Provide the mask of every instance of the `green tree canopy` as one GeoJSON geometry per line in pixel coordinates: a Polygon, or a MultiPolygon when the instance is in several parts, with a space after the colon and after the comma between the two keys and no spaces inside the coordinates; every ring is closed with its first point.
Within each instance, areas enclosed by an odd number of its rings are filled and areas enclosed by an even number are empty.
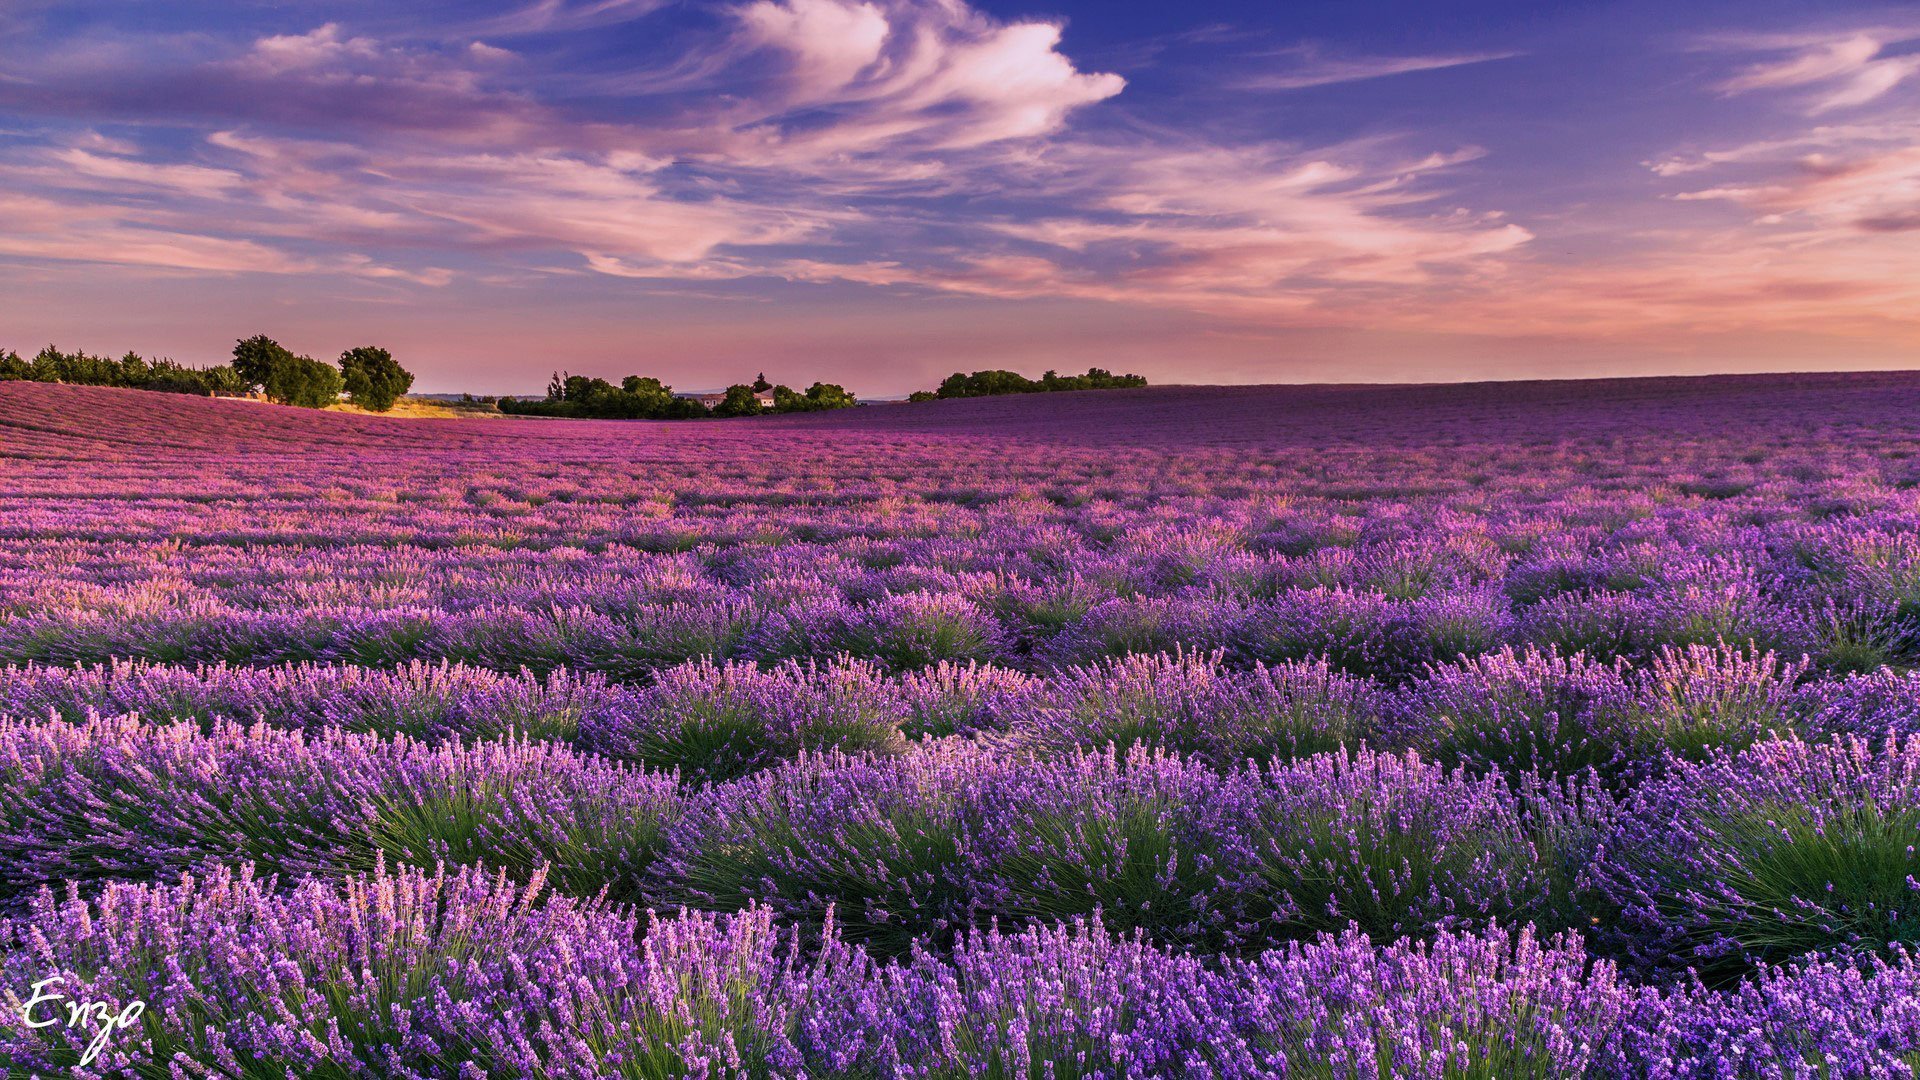
{"type": "Polygon", "coordinates": [[[304,356],[291,356],[273,369],[262,385],[268,399],[279,403],[310,408],[321,408],[336,402],[343,388],[342,374],[333,365],[304,356]]]}
{"type": "Polygon", "coordinates": [[[734,384],[725,390],[722,400],[714,408],[712,414],[717,417],[733,417],[757,415],[762,412],[762,407],[755,395],[755,391],[752,386],[745,384],[734,384]]]}
{"type": "Polygon", "coordinates": [[[340,355],[339,362],[344,388],[356,404],[377,412],[387,412],[413,384],[414,375],[396,362],[387,349],[371,346],[363,346],[346,350],[340,355]]]}
{"type": "Polygon", "coordinates": [[[238,341],[233,351],[232,367],[249,386],[264,386],[277,368],[294,359],[293,354],[266,335],[261,334],[238,341]]]}

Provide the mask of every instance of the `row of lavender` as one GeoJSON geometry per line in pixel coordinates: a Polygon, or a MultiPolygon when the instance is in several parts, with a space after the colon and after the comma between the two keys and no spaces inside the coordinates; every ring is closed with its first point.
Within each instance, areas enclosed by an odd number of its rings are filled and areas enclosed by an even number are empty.
{"type": "Polygon", "coordinates": [[[209,861],[247,860],[292,879],[363,871],[379,862],[483,864],[525,878],[544,872],[570,895],[727,911],[760,902],[796,924],[823,924],[832,906],[847,937],[886,955],[943,947],[962,931],[998,920],[1052,922],[1101,912],[1109,925],[1204,953],[1240,953],[1355,925],[1381,942],[1499,923],[1591,928],[1595,943],[1651,980],[1689,968],[1716,981],[1812,952],[1871,951],[1920,937],[1920,738],[1771,739],[1697,763],[1676,759],[1622,797],[1593,782],[1479,775],[1402,755],[1340,751],[1231,772],[1150,749],[1029,756],[960,739],[929,742],[897,757],[814,755],[721,784],[684,788],[675,777],[532,741],[429,745],[402,737],[171,725],[115,718],[0,725],[0,842],[12,855],[0,869],[0,898],[17,905],[41,886],[171,878],[209,861]]]}
{"type": "Polygon", "coordinates": [[[1350,673],[1405,680],[1434,663],[1526,644],[1644,661],[1664,648],[1725,642],[1816,658],[1825,669],[1864,670],[1920,655],[1920,520],[1736,532],[1706,542],[1683,515],[1660,541],[1598,547],[1564,536],[1520,562],[1480,534],[1324,548],[1300,557],[1249,552],[1236,532],[1198,526],[1128,535],[1133,551],[1076,559],[1064,545],[1045,541],[1055,565],[1008,567],[1009,553],[1036,540],[988,536],[905,545],[865,544],[858,558],[807,545],[729,548],[684,555],[575,551],[557,560],[485,547],[478,561],[379,554],[332,551],[277,556],[301,566],[221,565],[223,548],[176,549],[160,564],[142,547],[122,566],[102,565],[93,549],[23,551],[0,581],[0,661],[75,664],[128,656],[166,662],[336,662],[375,665],[446,659],[506,670],[572,668],[643,682],[663,667],[702,657],[765,661],[853,654],[905,671],[944,661],[985,661],[1042,672],[1131,653],[1220,648],[1241,663],[1324,657],[1350,673]],[[84,551],[87,581],[61,580],[84,551]]]}
{"type": "Polygon", "coordinates": [[[515,735],[564,742],[609,758],[681,773],[689,781],[725,780],[814,750],[898,754],[923,737],[971,736],[1006,748],[1043,751],[1144,745],[1198,758],[1220,768],[1295,758],[1342,747],[1416,751],[1433,761],[1507,773],[1573,777],[1593,768],[1612,786],[1624,787],[1658,770],[1664,754],[1699,760],[1708,749],[1738,749],[1772,733],[1795,733],[1816,741],[1841,734],[1920,734],[1920,675],[1884,669],[1841,677],[1817,678],[1810,664],[1734,647],[1665,649],[1644,666],[1536,650],[1510,650],[1436,666],[1399,687],[1345,674],[1322,660],[1234,668],[1215,654],[1138,655],[1040,677],[990,665],[943,663],[897,676],[861,659],[758,665],[702,661],[665,669],[645,688],[561,670],[542,676],[447,664],[378,669],[350,665],[184,666],[121,662],[94,667],[0,667],[0,715],[28,720],[136,713],[156,721],[261,723],[288,729],[402,734],[430,742],[515,735]]]}
{"type": "Polygon", "coordinates": [[[783,933],[760,907],[721,917],[692,913],[651,921],[471,871],[449,876],[379,870],[338,885],[310,880],[288,892],[224,870],[172,887],[113,885],[96,902],[42,896],[31,923],[59,934],[12,928],[0,963],[9,982],[35,980],[29,1013],[81,999],[108,1019],[98,1032],[59,1025],[0,1029],[0,1054],[17,1067],[85,1078],[135,1073],[234,1076],[539,1077],[1324,1077],[1342,1080],[1447,1080],[1458,1077],[1646,1077],[1650,1080],[1909,1076],[1920,1061],[1920,964],[1907,952],[1859,966],[1813,961],[1767,971],[1735,992],[1636,988],[1584,954],[1579,939],[1493,929],[1380,947],[1353,932],[1213,965],[1086,922],[1009,932],[991,928],[965,936],[952,951],[877,962],[828,924],[816,933],[783,933]]]}

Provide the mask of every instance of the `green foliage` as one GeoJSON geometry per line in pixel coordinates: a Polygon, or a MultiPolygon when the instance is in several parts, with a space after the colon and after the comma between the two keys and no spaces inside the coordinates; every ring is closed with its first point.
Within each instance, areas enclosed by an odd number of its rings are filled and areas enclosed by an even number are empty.
{"type": "Polygon", "coordinates": [[[148,360],[130,351],[118,360],[79,352],[65,353],[50,344],[29,360],[10,350],[0,350],[0,381],[22,381],[103,386],[200,395],[235,394],[244,392],[247,385],[233,368],[224,365],[203,369],[189,367],[167,358],[148,360]]]}
{"type": "Polygon", "coordinates": [[[1721,919],[1708,930],[1731,937],[1751,956],[1774,962],[1828,949],[1920,943],[1920,901],[1912,884],[1920,866],[1912,841],[1920,830],[1920,809],[1865,804],[1849,807],[1820,807],[1784,800],[1763,809],[1747,808],[1717,816],[1712,822],[1715,832],[1738,857],[1714,901],[1721,919]]]}
{"type": "Polygon", "coordinates": [[[755,395],[755,388],[746,384],[735,384],[727,388],[721,402],[714,407],[712,415],[716,417],[732,417],[758,415],[763,411],[763,407],[755,395]]]}
{"type": "Polygon", "coordinates": [[[356,405],[378,412],[388,411],[413,384],[414,375],[396,362],[387,349],[371,346],[363,346],[346,350],[339,357],[344,387],[356,405]]]}
{"type": "Polygon", "coordinates": [[[341,372],[332,365],[303,356],[296,356],[264,334],[237,341],[234,351],[233,369],[249,386],[258,385],[270,400],[280,403],[312,408],[320,408],[337,402],[344,385],[341,372]]]}
{"type": "Polygon", "coordinates": [[[1116,931],[1146,930],[1158,938],[1190,944],[1205,940],[1204,913],[1194,901],[1209,886],[1210,838],[1186,821],[1177,799],[1153,791],[1130,791],[1113,795],[1085,792],[1023,822],[1023,843],[1003,858],[1001,871],[1010,887],[1006,910],[1017,917],[1056,922],[1099,913],[1105,926],[1116,931]]]}
{"type": "Polygon", "coordinates": [[[305,356],[300,356],[276,369],[268,380],[263,383],[263,389],[270,400],[285,404],[310,408],[321,408],[337,402],[343,388],[343,380],[339,371],[331,365],[305,356]]]}
{"type": "Polygon", "coordinates": [[[237,341],[233,353],[232,367],[240,377],[252,386],[262,385],[270,378],[275,369],[294,359],[293,354],[264,334],[237,341]]]}
{"type": "Polygon", "coordinates": [[[1031,380],[1015,372],[1003,369],[991,369],[976,371],[969,374],[957,372],[942,381],[937,391],[931,393],[923,392],[910,396],[909,401],[1045,392],[1145,387],[1147,383],[1146,378],[1134,374],[1116,375],[1104,369],[1090,368],[1084,375],[1061,376],[1049,369],[1039,380],[1031,380]]]}
{"type": "Polygon", "coordinates": [[[604,803],[608,795],[585,788],[550,793],[546,797],[558,803],[575,803],[560,816],[573,825],[534,836],[511,826],[515,801],[526,797],[509,778],[464,775],[459,781],[405,788],[382,796],[370,837],[371,846],[395,864],[410,864],[429,869],[440,863],[505,869],[514,879],[527,882],[543,871],[558,888],[577,896],[604,895],[623,902],[641,900],[640,881],[660,848],[671,819],[655,812],[609,813],[604,803]]]}
{"type": "Polygon", "coordinates": [[[853,394],[838,384],[829,384],[815,381],[805,393],[806,408],[811,411],[829,410],[853,407],[858,404],[853,394]]]}
{"type": "Polygon", "coordinates": [[[752,902],[770,902],[791,922],[817,928],[832,903],[834,924],[846,938],[881,956],[905,956],[917,940],[950,934],[961,925],[966,851],[949,792],[926,791],[915,797],[863,796],[861,805],[827,828],[804,810],[823,778],[796,773],[769,787],[768,795],[728,807],[729,823],[674,866],[666,896],[716,910],[737,910],[752,902]]]}
{"type": "Polygon", "coordinates": [[[555,372],[544,400],[501,399],[499,408],[504,412],[525,415],[625,419],[689,419],[759,415],[765,412],[807,412],[852,407],[858,401],[842,386],[816,382],[802,394],[784,386],[771,386],[775,406],[769,411],[755,397],[757,387],[765,383],[764,376],[752,384],[730,385],[723,400],[711,412],[695,398],[676,397],[670,387],[653,377],[629,376],[617,387],[605,380],[555,372]]]}
{"type": "Polygon", "coordinates": [[[857,404],[855,397],[839,385],[816,382],[803,393],[798,393],[783,385],[777,385],[772,388],[773,403],[772,412],[785,413],[821,411],[851,407],[857,404]]]}
{"type": "Polygon", "coordinates": [[[709,415],[705,407],[693,399],[675,397],[670,386],[653,377],[627,376],[618,387],[606,380],[556,372],[550,381],[545,400],[500,399],[500,411],[516,414],[585,418],[637,419],[678,419],[701,418],[709,415]]]}

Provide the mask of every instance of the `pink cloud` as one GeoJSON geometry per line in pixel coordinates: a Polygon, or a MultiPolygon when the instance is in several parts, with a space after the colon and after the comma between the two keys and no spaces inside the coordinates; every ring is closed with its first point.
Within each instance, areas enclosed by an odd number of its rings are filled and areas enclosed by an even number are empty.
{"type": "Polygon", "coordinates": [[[1082,73],[1060,51],[1060,27],[1044,22],[1000,23],[955,0],[760,0],[740,10],[742,61],[766,52],[786,58],[784,93],[775,108],[738,126],[766,137],[765,152],[781,162],[902,147],[952,151],[1047,135],[1059,130],[1073,110],[1114,97],[1125,85],[1119,75],[1082,73]],[[831,109],[833,121],[819,126],[793,124],[794,115],[831,109]]]}
{"type": "Polygon", "coordinates": [[[1668,177],[1715,172],[1733,172],[1735,180],[1675,194],[1683,201],[1717,201],[1737,204],[1758,213],[1762,224],[1833,230],[1843,236],[1849,232],[1895,232],[1911,230],[1920,218],[1920,122],[1890,120],[1879,123],[1814,128],[1800,136],[1763,141],[1653,164],[1655,171],[1668,177]]]}
{"type": "Polygon", "coordinates": [[[1839,34],[1763,38],[1748,43],[1766,51],[1787,53],[1783,57],[1754,64],[1721,83],[1721,89],[1728,94],[1807,87],[1816,89],[1807,107],[1815,114],[1868,104],[1879,99],[1920,71],[1920,55],[1886,55],[1888,47],[1920,38],[1920,33],[1910,29],[1872,29],[1839,34]]]}

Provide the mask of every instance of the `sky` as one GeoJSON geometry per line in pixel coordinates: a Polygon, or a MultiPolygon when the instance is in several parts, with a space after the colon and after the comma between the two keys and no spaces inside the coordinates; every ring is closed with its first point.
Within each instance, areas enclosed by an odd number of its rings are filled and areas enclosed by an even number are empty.
{"type": "Polygon", "coordinates": [[[681,389],[714,389],[763,371],[780,382],[834,381],[876,397],[927,387],[954,369],[1124,369],[1163,383],[1394,382],[1920,366],[1920,5],[1709,0],[1541,3],[1512,0],[1241,0],[1172,4],[1079,0],[533,0],[0,3],[0,348],[63,347],[214,363],[254,332],[321,358],[358,344],[384,344],[418,374],[421,392],[538,393],[551,373],[660,376],[681,389]]]}

